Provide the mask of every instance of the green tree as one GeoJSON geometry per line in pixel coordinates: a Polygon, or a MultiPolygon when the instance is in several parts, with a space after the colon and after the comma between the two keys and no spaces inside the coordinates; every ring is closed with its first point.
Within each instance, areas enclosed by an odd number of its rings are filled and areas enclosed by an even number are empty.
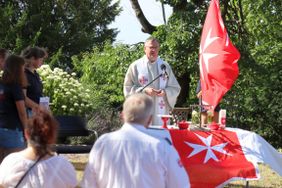
{"type": "Polygon", "coordinates": [[[120,44],[113,46],[108,42],[103,48],[102,53],[100,48],[94,48],[91,53],[88,52],[83,54],[83,58],[81,60],[77,57],[73,57],[73,64],[75,65],[75,69],[82,74],[81,81],[89,85],[93,88],[93,95],[100,97],[104,104],[112,107],[116,107],[120,106],[124,99],[122,90],[123,86],[124,76],[130,63],[143,55],[143,45],[138,44],[133,46],[120,44]]]}
{"type": "MultiPolygon", "coordinates": [[[[222,16],[230,37],[232,41],[239,50],[241,54],[241,58],[238,63],[240,70],[240,74],[234,86],[223,99],[222,106],[228,109],[229,124],[256,131],[262,135],[276,147],[281,147],[282,140],[281,133],[282,110],[281,91],[282,68],[281,61],[282,40],[281,22],[282,18],[281,1],[263,0],[221,0],[220,4],[222,16]]],[[[198,57],[198,51],[202,27],[210,1],[204,0],[158,0],[162,3],[169,4],[173,9],[172,15],[169,19],[168,24],[157,27],[150,24],[142,12],[137,0],[131,0],[132,6],[136,13],[138,19],[142,26],[142,30],[155,36],[160,39],[162,45],[161,54],[172,65],[182,89],[178,101],[178,105],[188,105],[196,101],[195,94],[195,88],[196,82],[199,78],[198,57]]]]}
{"type": "MultiPolygon", "coordinates": [[[[190,98],[195,102],[195,89],[197,81],[199,77],[198,55],[201,32],[209,5],[209,1],[199,0],[201,1],[195,0],[190,1],[182,0],[160,0],[160,2],[170,5],[173,9],[172,15],[169,19],[167,24],[158,27],[149,25],[145,15],[142,14],[142,10],[138,3],[138,0],[131,0],[132,6],[136,13],[138,19],[142,26],[142,30],[155,36],[161,40],[161,54],[163,58],[171,64],[178,80],[181,86],[181,91],[177,102],[177,106],[186,106],[190,98]]],[[[230,34],[232,40],[237,40],[243,31],[241,15],[241,11],[240,3],[235,1],[223,1],[222,11],[222,15],[230,34]]]]}
{"type": "Polygon", "coordinates": [[[89,122],[89,127],[96,130],[100,136],[103,133],[112,131],[119,127],[121,124],[119,117],[119,112],[121,109],[122,102],[124,101],[123,92],[123,86],[124,76],[130,63],[143,55],[143,45],[139,44],[133,45],[129,45],[117,44],[113,46],[109,43],[107,43],[102,50],[98,47],[93,49],[93,51],[84,53],[81,58],[78,56],[73,57],[73,63],[75,67],[75,70],[81,74],[81,81],[90,88],[92,97],[91,98],[96,100],[92,102],[97,108],[95,109],[89,122]]]}
{"type": "Polygon", "coordinates": [[[245,53],[241,53],[242,57],[239,63],[240,69],[240,75],[232,91],[226,98],[231,106],[234,106],[236,110],[231,113],[238,126],[256,131],[257,132],[271,142],[275,147],[281,147],[282,140],[281,136],[282,132],[281,124],[282,118],[282,102],[281,98],[282,94],[282,88],[281,84],[282,78],[281,52],[282,48],[282,34],[281,25],[282,15],[281,11],[282,5],[280,1],[269,1],[257,0],[259,1],[250,0],[244,2],[242,11],[244,14],[244,25],[247,31],[244,40],[240,42],[240,49],[244,49],[245,53]]]}
{"type": "Polygon", "coordinates": [[[16,52],[20,52],[24,48],[29,45],[36,45],[48,48],[48,50],[51,55],[56,54],[59,61],[53,62],[55,66],[70,66],[70,57],[84,51],[89,51],[96,46],[103,46],[105,40],[113,42],[117,34],[117,30],[108,28],[109,24],[114,21],[116,15],[118,15],[121,10],[119,6],[119,2],[114,3],[110,0],[82,0],[78,1],[66,0],[4,0],[0,2],[0,46],[10,49],[16,52]],[[60,53],[56,52],[60,49],[60,53]]]}

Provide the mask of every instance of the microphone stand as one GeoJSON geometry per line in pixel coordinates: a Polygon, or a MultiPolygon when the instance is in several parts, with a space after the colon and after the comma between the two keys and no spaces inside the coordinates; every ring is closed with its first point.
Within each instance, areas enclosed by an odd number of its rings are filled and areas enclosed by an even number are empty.
{"type": "Polygon", "coordinates": [[[159,75],[154,79],[150,82],[144,86],[143,87],[139,92],[141,93],[143,90],[155,81],[162,76],[163,76],[163,73],[162,73],[159,75]]]}
{"type": "Polygon", "coordinates": [[[202,109],[202,96],[200,96],[200,105],[199,110],[200,112],[199,114],[200,118],[200,122],[199,120],[200,124],[200,128],[202,128],[202,112],[203,114],[202,109]]]}
{"type": "MultiPolygon", "coordinates": [[[[165,74],[162,73],[160,74],[154,79],[150,82],[144,86],[143,87],[139,92],[141,93],[143,90],[159,78],[165,74]]],[[[115,113],[121,111],[122,107],[122,104],[118,106],[113,109],[111,117],[111,121],[112,121],[115,113]]]]}
{"type": "MultiPolygon", "coordinates": [[[[161,74],[157,76],[157,77],[147,84],[140,90],[138,92],[140,93],[147,87],[155,81],[162,76],[163,76],[163,73],[161,73],[161,74]]],[[[114,108],[114,111],[120,111],[122,108],[122,104],[114,108]]]]}

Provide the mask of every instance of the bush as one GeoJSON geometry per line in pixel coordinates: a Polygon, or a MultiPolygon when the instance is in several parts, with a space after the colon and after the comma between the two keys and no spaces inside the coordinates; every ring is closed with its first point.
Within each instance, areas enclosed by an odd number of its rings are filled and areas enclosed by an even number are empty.
{"type": "Polygon", "coordinates": [[[51,69],[48,65],[43,65],[37,70],[42,80],[44,88],[43,92],[45,96],[49,96],[51,104],[51,109],[54,115],[77,115],[85,117],[87,115],[92,111],[93,107],[92,101],[90,95],[90,90],[86,88],[75,78],[76,73],[72,73],[70,74],[58,68],[51,69]]]}

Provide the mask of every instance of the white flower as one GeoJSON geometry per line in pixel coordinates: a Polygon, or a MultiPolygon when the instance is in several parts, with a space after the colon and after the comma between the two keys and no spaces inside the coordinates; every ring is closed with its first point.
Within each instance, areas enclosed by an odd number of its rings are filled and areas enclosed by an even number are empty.
{"type": "Polygon", "coordinates": [[[193,110],[192,113],[192,115],[197,115],[199,113],[197,111],[193,110]]]}

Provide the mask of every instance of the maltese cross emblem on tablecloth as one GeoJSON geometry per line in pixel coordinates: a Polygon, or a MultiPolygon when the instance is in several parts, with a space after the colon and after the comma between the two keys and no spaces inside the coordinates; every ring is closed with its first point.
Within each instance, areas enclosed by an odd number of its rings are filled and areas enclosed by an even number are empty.
{"type": "Polygon", "coordinates": [[[188,158],[193,156],[203,151],[207,150],[206,153],[205,160],[204,158],[204,163],[205,163],[210,159],[212,159],[216,161],[220,161],[219,160],[215,154],[214,151],[215,151],[219,152],[223,154],[232,156],[231,154],[227,153],[224,149],[224,147],[229,143],[223,143],[211,146],[212,136],[214,135],[210,135],[206,138],[203,137],[197,134],[195,134],[203,143],[204,145],[197,144],[186,142],[185,143],[191,147],[193,148],[193,150],[188,157],[188,158]]]}

